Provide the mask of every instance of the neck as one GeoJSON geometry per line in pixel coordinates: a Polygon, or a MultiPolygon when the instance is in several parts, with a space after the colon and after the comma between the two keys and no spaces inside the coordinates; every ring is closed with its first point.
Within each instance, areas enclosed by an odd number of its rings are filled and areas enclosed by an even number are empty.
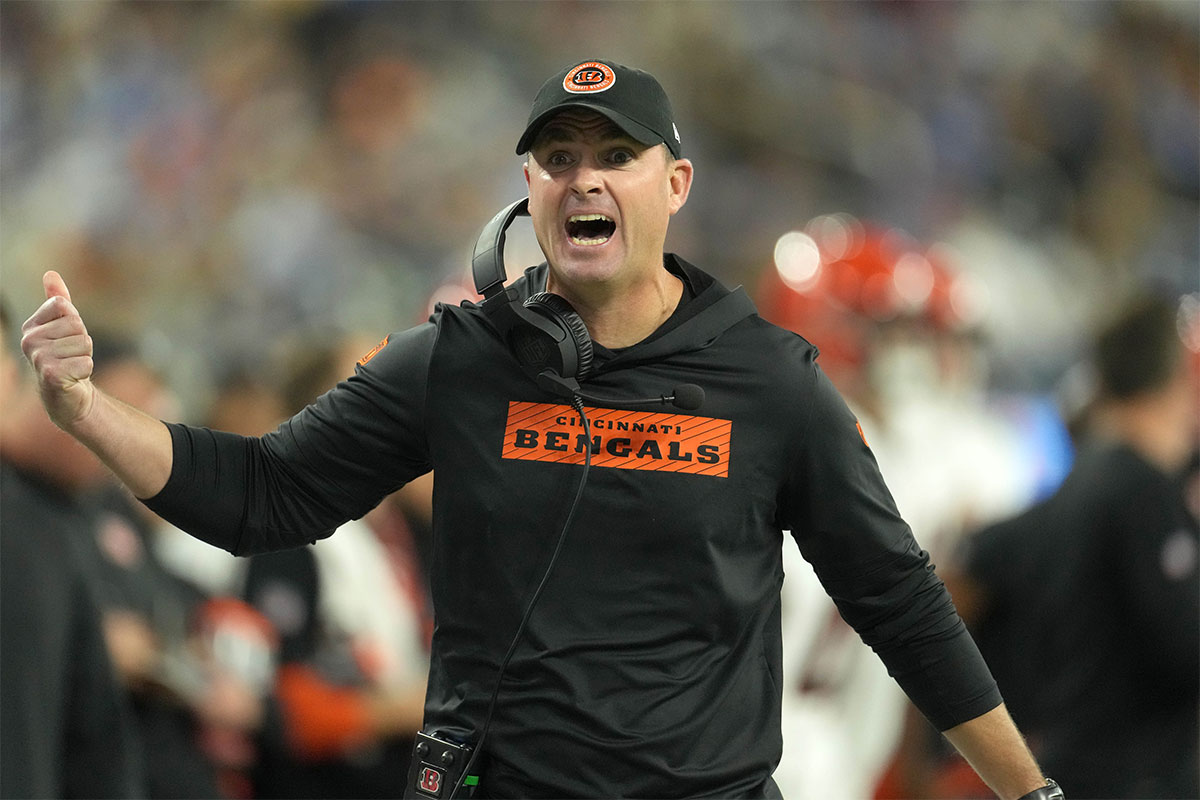
{"type": "Polygon", "coordinates": [[[547,290],[559,294],[569,301],[582,318],[593,341],[609,349],[628,347],[646,339],[667,320],[677,307],[683,292],[683,282],[663,267],[650,272],[640,281],[622,287],[610,284],[580,285],[568,285],[557,279],[551,270],[547,280],[547,290]]]}
{"type": "Polygon", "coordinates": [[[1145,459],[1168,474],[1182,467],[1190,453],[1194,438],[1187,433],[1188,424],[1171,424],[1172,411],[1152,395],[1138,400],[1111,405],[1098,413],[1095,428],[1096,434],[1125,443],[1145,459]]]}

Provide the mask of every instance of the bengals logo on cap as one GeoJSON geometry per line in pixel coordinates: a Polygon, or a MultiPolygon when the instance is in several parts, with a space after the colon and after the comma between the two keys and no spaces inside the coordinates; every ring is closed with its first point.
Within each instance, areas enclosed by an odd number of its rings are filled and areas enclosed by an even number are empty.
{"type": "Polygon", "coordinates": [[[612,87],[616,79],[615,73],[608,65],[598,62],[585,62],[567,71],[563,84],[564,90],[573,93],[592,93],[604,91],[612,87]]]}

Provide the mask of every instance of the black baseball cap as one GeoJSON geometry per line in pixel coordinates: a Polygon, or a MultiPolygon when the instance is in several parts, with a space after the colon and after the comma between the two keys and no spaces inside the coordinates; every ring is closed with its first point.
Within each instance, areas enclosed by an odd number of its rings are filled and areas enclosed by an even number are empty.
{"type": "Polygon", "coordinates": [[[516,154],[526,154],[543,125],[559,111],[566,108],[585,108],[604,115],[635,140],[647,145],[665,144],[675,158],[681,158],[681,145],[670,102],[663,88],[653,76],[646,72],[604,60],[588,60],[575,63],[545,82],[535,98],[526,128],[517,145],[516,154]]]}

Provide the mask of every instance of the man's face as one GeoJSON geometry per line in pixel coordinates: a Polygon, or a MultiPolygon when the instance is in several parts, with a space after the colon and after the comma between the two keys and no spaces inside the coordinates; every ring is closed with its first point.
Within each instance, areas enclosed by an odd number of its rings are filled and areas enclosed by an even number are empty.
{"type": "Polygon", "coordinates": [[[691,185],[692,165],[686,159],[673,160],[664,145],[649,147],[634,140],[603,116],[586,110],[567,109],[545,124],[531,148],[525,169],[530,198],[529,207],[537,239],[551,267],[553,285],[581,289],[590,284],[606,282],[618,289],[644,278],[652,270],[661,268],[663,248],[669,219],[685,202],[691,185]]]}

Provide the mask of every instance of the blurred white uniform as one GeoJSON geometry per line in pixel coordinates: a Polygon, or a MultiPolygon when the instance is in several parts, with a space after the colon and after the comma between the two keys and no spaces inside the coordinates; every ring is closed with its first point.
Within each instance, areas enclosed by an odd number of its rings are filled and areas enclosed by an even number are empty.
{"type": "MultiPolygon", "coordinates": [[[[1031,484],[1020,464],[1015,439],[1002,419],[988,411],[977,394],[954,390],[940,379],[934,350],[902,341],[874,355],[872,381],[888,414],[886,423],[854,409],[900,511],[936,564],[944,559],[963,530],[1017,508],[1029,498],[1031,484]]],[[[774,778],[787,799],[859,800],[871,798],[896,749],[909,703],[877,657],[837,615],[836,608],[793,543],[785,542],[783,600],[784,684],[783,711],[784,756],[774,778]]]]}

